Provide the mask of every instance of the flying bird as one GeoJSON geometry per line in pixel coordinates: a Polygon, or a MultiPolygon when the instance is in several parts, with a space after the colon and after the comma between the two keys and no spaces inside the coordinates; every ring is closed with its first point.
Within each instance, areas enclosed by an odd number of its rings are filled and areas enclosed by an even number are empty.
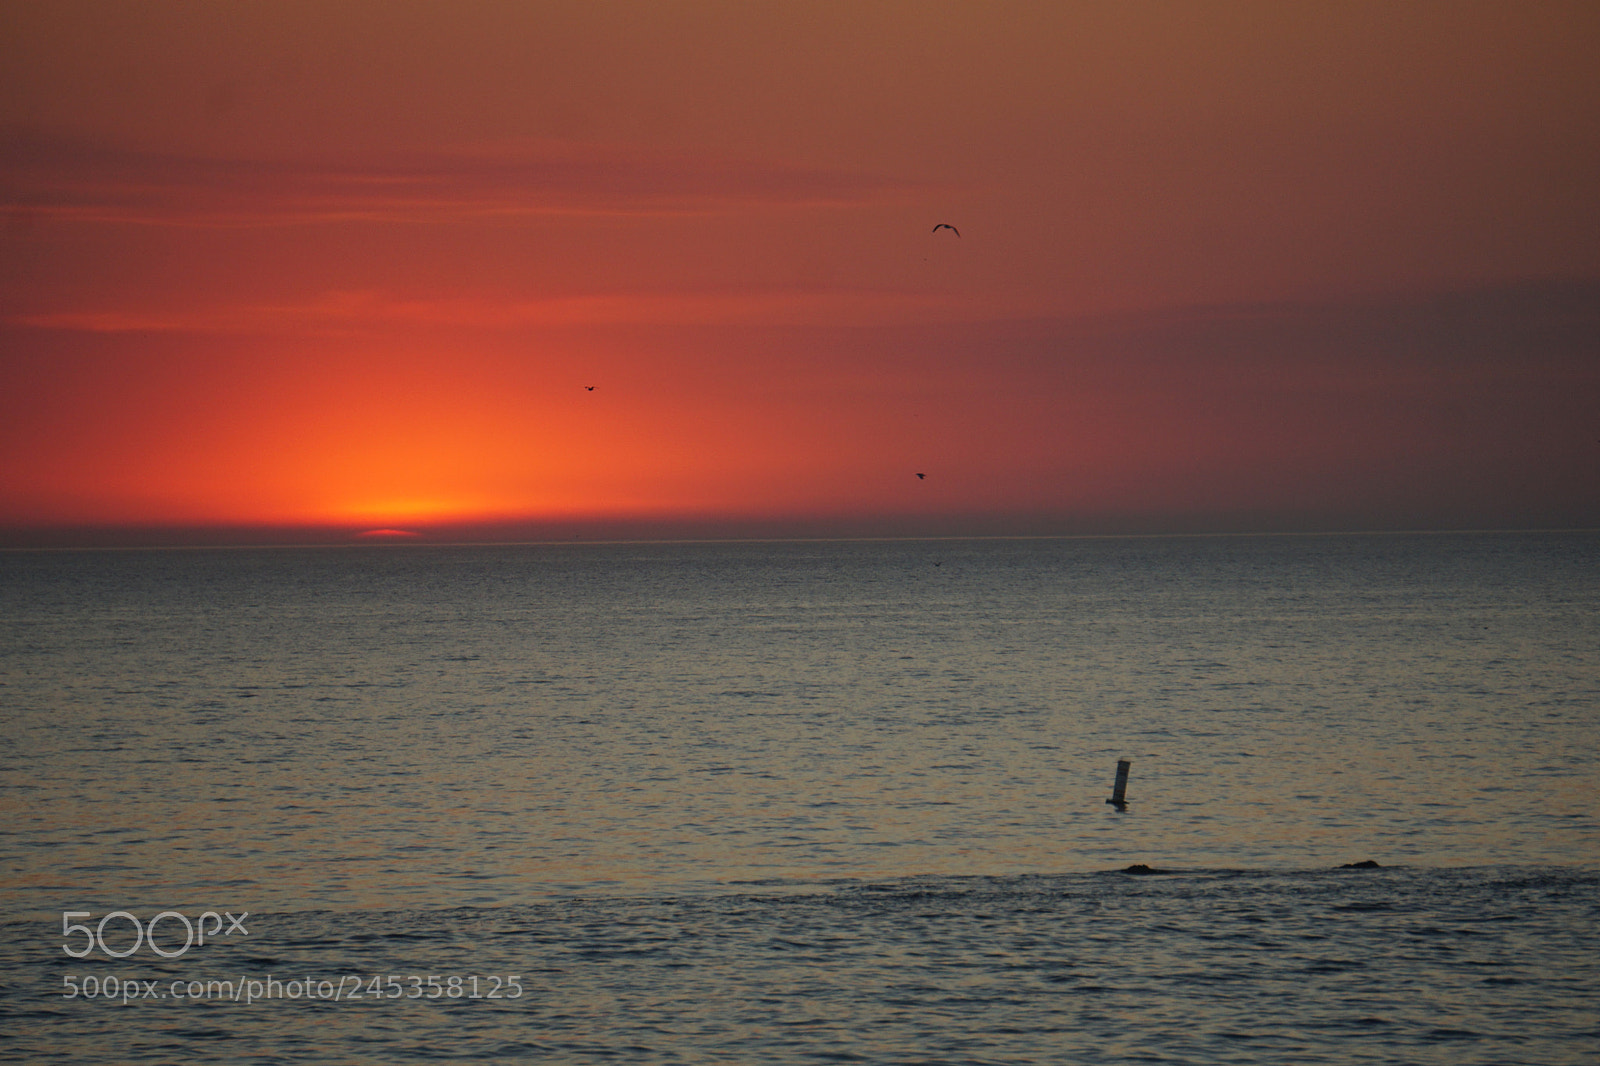
{"type": "Polygon", "coordinates": [[[586,391],[594,391],[596,387],[591,385],[589,386],[585,386],[586,391]]]}
{"type": "Polygon", "coordinates": [[[940,229],[950,229],[959,239],[960,235],[959,230],[951,224],[943,223],[936,225],[931,232],[936,233],[940,229]]]}
{"type": "Polygon", "coordinates": [[[925,479],[926,475],[924,473],[918,472],[915,476],[920,480],[925,479]]]}

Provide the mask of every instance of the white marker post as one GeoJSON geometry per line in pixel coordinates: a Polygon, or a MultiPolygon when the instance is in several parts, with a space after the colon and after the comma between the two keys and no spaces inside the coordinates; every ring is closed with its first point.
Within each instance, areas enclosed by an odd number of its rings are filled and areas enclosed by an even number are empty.
{"type": "Polygon", "coordinates": [[[1126,809],[1125,795],[1130,766],[1130,760],[1124,759],[1118,759],[1117,769],[1112,798],[1105,801],[1121,811],[1126,809]]]}

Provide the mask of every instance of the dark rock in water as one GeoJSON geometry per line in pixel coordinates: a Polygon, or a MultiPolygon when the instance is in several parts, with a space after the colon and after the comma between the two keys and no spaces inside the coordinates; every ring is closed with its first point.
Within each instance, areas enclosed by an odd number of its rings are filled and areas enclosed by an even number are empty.
{"type": "Polygon", "coordinates": [[[1123,870],[1124,873],[1135,875],[1156,875],[1169,873],[1170,871],[1160,869],[1156,869],[1144,864],[1133,864],[1123,870]]]}
{"type": "Polygon", "coordinates": [[[1338,869],[1378,869],[1383,868],[1376,861],[1370,860],[1365,860],[1359,862],[1343,864],[1338,869]]]}

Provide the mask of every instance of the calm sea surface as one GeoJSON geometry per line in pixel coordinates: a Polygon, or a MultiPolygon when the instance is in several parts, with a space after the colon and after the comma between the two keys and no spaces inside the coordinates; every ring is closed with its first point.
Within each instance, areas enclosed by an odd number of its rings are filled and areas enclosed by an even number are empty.
{"type": "Polygon", "coordinates": [[[0,1056],[25,1061],[292,1063],[433,1060],[670,1063],[1593,1063],[1600,1033],[1600,535],[1568,534],[772,543],[0,553],[0,1056]],[[1118,758],[1133,763],[1126,812],[1106,804],[1118,758]]]}

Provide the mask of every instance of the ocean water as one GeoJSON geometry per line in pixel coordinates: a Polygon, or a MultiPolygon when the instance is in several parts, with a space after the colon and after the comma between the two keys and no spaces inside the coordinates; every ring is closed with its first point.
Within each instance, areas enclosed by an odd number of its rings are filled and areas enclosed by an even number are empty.
{"type": "Polygon", "coordinates": [[[43,1062],[748,1062],[1591,1063],[1600,1040],[1600,766],[1600,535],[1545,534],[578,545],[0,553],[0,1057],[43,1062]],[[1126,811],[1105,804],[1118,758],[1133,764],[1126,811]]]}

